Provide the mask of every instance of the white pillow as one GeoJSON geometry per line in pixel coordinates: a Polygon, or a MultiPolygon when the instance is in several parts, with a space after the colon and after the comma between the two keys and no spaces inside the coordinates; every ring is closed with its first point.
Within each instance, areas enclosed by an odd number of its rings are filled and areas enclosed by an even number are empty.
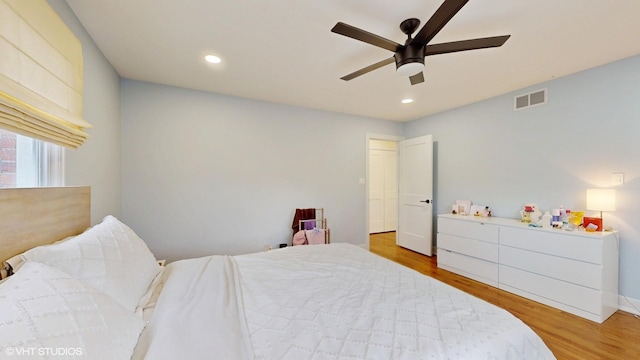
{"type": "Polygon", "coordinates": [[[141,332],[144,327],[144,322],[125,309],[108,296],[90,288],[63,272],[43,264],[29,261],[22,266],[20,271],[0,285],[0,354],[21,358],[50,358],[130,359],[141,332]]]}
{"type": "MultiPolygon", "coordinates": [[[[26,260],[23,256],[24,253],[14,256],[3,263],[3,267],[0,270],[0,279],[3,279],[9,276],[9,274],[14,273],[18,271],[20,267],[26,260]]],[[[71,236],[60,240],[48,245],[42,245],[44,246],[48,246],[62,242],[66,241],[73,238],[73,236],[71,236]]]]}
{"type": "Polygon", "coordinates": [[[145,243],[128,227],[112,216],[107,216],[98,224],[79,235],[67,241],[52,245],[37,247],[28,251],[23,254],[26,259],[43,263],[63,271],[93,288],[110,296],[116,301],[132,312],[160,269],[153,254],[149,250],[145,243]]]}

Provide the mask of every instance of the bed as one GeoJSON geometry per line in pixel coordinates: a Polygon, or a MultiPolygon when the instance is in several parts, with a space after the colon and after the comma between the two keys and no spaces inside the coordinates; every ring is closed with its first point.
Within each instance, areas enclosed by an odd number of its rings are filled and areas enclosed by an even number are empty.
{"type": "MultiPolygon", "coordinates": [[[[12,262],[18,269],[0,284],[0,357],[16,354],[31,358],[146,359],[554,359],[553,354],[532,330],[508,312],[438,281],[349,244],[341,243],[291,247],[240,256],[215,255],[183,260],[160,266],[142,239],[131,229],[113,216],[107,216],[103,221],[88,229],[76,225],[49,238],[44,237],[25,246],[16,245],[16,239],[24,239],[24,225],[17,232],[3,225],[0,243],[0,259],[12,262]]],[[[54,210],[55,215],[72,212],[81,219],[67,223],[85,224],[89,215],[75,210],[54,210]]],[[[54,221],[43,221],[40,212],[38,223],[42,229],[26,226],[39,233],[46,233],[54,221]]],[[[0,190],[0,207],[16,206],[2,197],[5,190],[0,190]]],[[[31,221],[28,214],[12,221],[31,221]]],[[[86,198],[87,188],[79,188],[82,195],[86,198]]],[[[77,195],[65,194],[66,201],[77,195]]],[[[42,192],[37,196],[44,201],[46,197],[42,192]]]]}

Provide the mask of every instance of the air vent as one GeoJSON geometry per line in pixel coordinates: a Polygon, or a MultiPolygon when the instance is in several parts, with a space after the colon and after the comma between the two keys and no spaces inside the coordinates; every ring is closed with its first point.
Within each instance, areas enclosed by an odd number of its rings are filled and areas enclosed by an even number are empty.
{"type": "Polygon", "coordinates": [[[520,110],[531,107],[546,104],[547,102],[547,89],[537,90],[533,92],[526,94],[521,95],[514,97],[514,110],[520,110]]]}

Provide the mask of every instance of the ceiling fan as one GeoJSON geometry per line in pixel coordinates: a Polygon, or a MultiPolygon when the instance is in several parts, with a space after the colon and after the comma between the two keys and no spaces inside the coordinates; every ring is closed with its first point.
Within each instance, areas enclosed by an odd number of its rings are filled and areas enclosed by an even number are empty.
{"type": "Polygon", "coordinates": [[[429,43],[435,36],[469,0],[446,0],[413,38],[411,36],[417,29],[420,24],[420,20],[413,18],[405,20],[400,24],[400,28],[408,37],[404,45],[395,42],[344,23],[338,22],[330,31],[394,52],[394,56],[363,68],[341,78],[345,82],[389,64],[395,62],[397,74],[408,76],[412,85],[424,82],[424,60],[426,56],[501,46],[506,42],[510,35],[480,38],[429,45],[429,43]]]}

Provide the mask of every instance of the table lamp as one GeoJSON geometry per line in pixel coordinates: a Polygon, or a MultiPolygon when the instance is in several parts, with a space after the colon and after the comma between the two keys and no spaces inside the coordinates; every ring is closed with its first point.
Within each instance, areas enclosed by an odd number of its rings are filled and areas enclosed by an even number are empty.
{"type": "Polygon", "coordinates": [[[615,189],[587,189],[586,196],[586,206],[587,210],[600,211],[600,219],[602,219],[602,211],[616,211],[615,189]]]}

